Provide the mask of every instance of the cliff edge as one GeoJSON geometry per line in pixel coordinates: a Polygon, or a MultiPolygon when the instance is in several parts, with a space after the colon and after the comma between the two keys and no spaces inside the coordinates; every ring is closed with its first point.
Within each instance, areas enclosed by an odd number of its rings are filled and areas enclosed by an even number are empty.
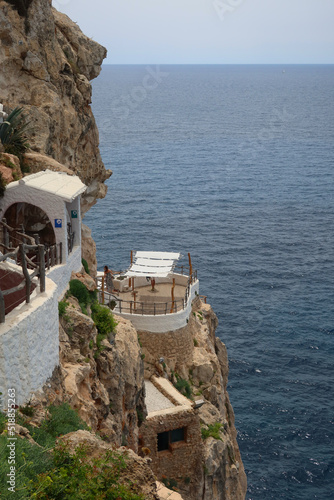
{"type": "Polygon", "coordinates": [[[0,0],[0,38],[1,42],[0,61],[0,101],[8,110],[22,105],[30,123],[29,143],[33,153],[29,155],[28,164],[31,172],[54,167],[52,161],[48,165],[48,156],[76,174],[89,187],[82,201],[82,209],[85,213],[99,198],[103,198],[107,192],[104,182],[111,174],[104,167],[99,150],[99,134],[90,105],[92,92],[90,81],[100,74],[102,61],[106,56],[106,49],[83,34],[78,26],[65,15],[52,8],[51,0],[0,0]]]}

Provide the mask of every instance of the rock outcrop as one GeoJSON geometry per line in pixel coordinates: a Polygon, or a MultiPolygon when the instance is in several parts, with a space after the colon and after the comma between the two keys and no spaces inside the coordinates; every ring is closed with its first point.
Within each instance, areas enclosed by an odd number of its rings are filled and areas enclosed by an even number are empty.
{"type": "MultiPolygon", "coordinates": [[[[100,198],[104,197],[106,193],[104,182],[112,173],[105,170],[99,151],[99,135],[90,105],[91,101],[91,80],[99,75],[102,62],[106,55],[106,49],[83,34],[78,26],[65,15],[58,12],[51,5],[51,0],[32,0],[28,2],[20,2],[0,0],[0,100],[7,110],[22,106],[31,123],[30,127],[29,142],[33,151],[50,157],[79,176],[88,187],[87,192],[82,201],[82,209],[84,213],[100,198]]],[[[28,163],[33,165],[33,170],[49,167],[47,158],[33,158],[29,156],[28,163]]]]}
{"type": "Polygon", "coordinates": [[[144,371],[140,348],[137,337],[137,333],[130,322],[120,319],[115,331],[108,339],[99,340],[96,327],[92,319],[82,312],[77,300],[73,297],[66,298],[68,305],[60,323],[60,370],[44,388],[44,394],[41,399],[38,395],[37,400],[45,404],[45,398],[50,403],[66,401],[74,408],[78,410],[80,416],[94,432],[98,432],[105,440],[118,446],[125,445],[137,453],[138,449],[138,431],[139,421],[145,417],[146,411],[144,400],[144,371]]]}
{"type": "Polygon", "coordinates": [[[215,335],[215,331],[218,324],[217,318],[209,304],[205,304],[197,298],[194,302],[192,311],[187,326],[177,331],[157,335],[146,332],[139,332],[142,348],[145,355],[145,376],[156,375],[168,378],[175,383],[178,376],[188,383],[192,391],[193,399],[204,400],[204,404],[198,411],[202,428],[208,436],[203,440],[204,450],[203,471],[201,477],[197,475],[187,486],[182,481],[182,476],[174,478],[180,486],[180,492],[185,500],[243,500],[246,494],[247,482],[237,442],[237,435],[235,427],[233,409],[230,402],[227,390],[228,372],[228,361],[226,347],[215,335]],[[163,363],[158,361],[161,354],[161,340],[162,336],[166,336],[167,346],[163,354],[163,363]]]}

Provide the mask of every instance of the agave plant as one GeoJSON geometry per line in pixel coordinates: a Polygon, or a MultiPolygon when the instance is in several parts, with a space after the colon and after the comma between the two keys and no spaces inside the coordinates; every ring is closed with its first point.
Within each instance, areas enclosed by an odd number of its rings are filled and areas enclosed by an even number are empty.
{"type": "Polygon", "coordinates": [[[27,123],[23,114],[23,108],[16,107],[9,115],[6,120],[0,124],[0,140],[3,146],[5,152],[17,155],[19,157],[23,155],[25,151],[29,148],[29,144],[26,137],[25,133],[29,123],[28,121],[27,123]]]}

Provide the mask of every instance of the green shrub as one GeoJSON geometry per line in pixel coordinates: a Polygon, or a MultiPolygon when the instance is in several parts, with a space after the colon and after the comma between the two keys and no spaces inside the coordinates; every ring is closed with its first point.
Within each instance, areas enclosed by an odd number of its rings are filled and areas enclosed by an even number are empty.
{"type": "Polygon", "coordinates": [[[145,419],[145,417],[143,413],[139,407],[137,407],[136,409],[138,424],[139,427],[144,421],[145,419]]]}
{"type": "Polygon", "coordinates": [[[189,383],[187,380],[183,379],[178,375],[176,373],[176,381],[174,384],[175,388],[184,395],[188,398],[192,397],[191,396],[191,388],[189,383]]]}
{"type": "Polygon", "coordinates": [[[89,269],[88,264],[86,260],[82,258],[82,264],[84,268],[86,273],[89,274],[89,269]]]}
{"type": "Polygon", "coordinates": [[[25,133],[28,126],[30,122],[26,122],[23,112],[23,108],[16,107],[9,115],[5,121],[0,124],[0,140],[6,153],[13,154],[17,156],[22,160],[23,155],[29,147],[29,145],[25,133]]]}
{"type": "Polygon", "coordinates": [[[5,430],[6,426],[6,417],[4,413],[0,411],[0,434],[5,430]]]}
{"type": "Polygon", "coordinates": [[[72,295],[78,299],[79,303],[83,304],[83,305],[87,306],[90,301],[90,298],[88,290],[82,282],[76,279],[72,280],[70,280],[69,284],[69,288],[71,295],[72,295]]]}
{"type": "Polygon", "coordinates": [[[36,442],[43,447],[53,447],[57,438],[60,436],[76,430],[87,430],[88,428],[86,424],[82,421],[77,412],[66,403],[59,406],[50,406],[49,408],[50,418],[43,421],[42,425],[38,428],[27,425],[27,427],[30,431],[31,435],[36,442]]]}
{"type": "Polygon", "coordinates": [[[31,498],[27,491],[27,484],[31,481],[35,480],[38,475],[46,471],[53,466],[53,462],[52,455],[41,448],[31,443],[26,439],[17,439],[15,442],[15,454],[16,482],[15,486],[16,494],[8,490],[8,482],[7,484],[9,469],[8,459],[9,455],[8,440],[6,434],[0,437],[0,483],[1,499],[7,500],[31,498]]]}
{"type": "Polygon", "coordinates": [[[63,317],[65,315],[66,309],[69,304],[69,303],[65,301],[61,301],[58,303],[58,307],[59,317],[63,317]]]}
{"type": "Polygon", "coordinates": [[[115,327],[117,326],[117,322],[115,320],[111,311],[107,307],[103,306],[96,302],[94,302],[92,306],[92,318],[96,325],[97,329],[99,333],[105,336],[114,331],[115,327]]]}
{"type": "Polygon", "coordinates": [[[202,439],[204,440],[208,438],[208,437],[212,437],[217,440],[221,440],[220,433],[219,433],[221,428],[223,427],[221,423],[217,422],[214,424],[210,424],[209,423],[208,428],[202,427],[201,430],[202,439]]]}
{"type": "Polygon", "coordinates": [[[19,408],[20,412],[25,415],[29,417],[35,416],[34,415],[35,411],[34,408],[28,405],[27,405],[23,407],[21,405],[19,408]]]}
{"type": "Polygon", "coordinates": [[[108,451],[104,456],[93,459],[83,446],[77,448],[73,455],[70,454],[66,445],[62,444],[54,450],[54,461],[55,465],[54,469],[38,476],[35,482],[29,486],[29,492],[33,498],[35,493],[37,493],[36,498],[45,500],[49,499],[60,500],[90,499],[123,500],[144,500],[144,497],[134,492],[135,486],[129,482],[123,484],[119,482],[121,472],[127,467],[125,458],[116,452],[112,451],[108,451]]]}
{"type": "Polygon", "coordinates": [[[163,478],[162,481],[167,488],[175,491],[177,488],[178,484],[176,480],[171,478],[163,478]]]}

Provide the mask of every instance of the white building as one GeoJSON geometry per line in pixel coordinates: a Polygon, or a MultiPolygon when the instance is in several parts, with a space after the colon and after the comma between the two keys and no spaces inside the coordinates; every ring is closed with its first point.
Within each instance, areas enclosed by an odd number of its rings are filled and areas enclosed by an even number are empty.
{"type": "MultiPolygon", "coordinates": [[[[38,284],[31,295],[30,304],[23,302],[6,315],[4,323],[0,324],[0,390],[5,396],[8,389],[15,388],[17,404],[22,404],[28,400],[31,393],[41,388],[59,363],[59,333],[58,300],[66,290],[72,271],[77,272],[82,268],[81,253],[81,228],[80,197],[87,187],[75,176],[46,170],[26,177],[7,186],[4,196],[0,200],[0,220],[5,218],[9,226],[20,228],[24,233],[34,237],[47,248],[56,248],[57,263],[46,272],[46,291],[41,293],[38,284]]],[[[6,287],[5,278],[11,273],[22,272],[20,267],[7,262],[1,263],[3,280],[0,286],[3,291],[6,287]]],[[[10,247],[15,247],[18,243],[12,240],[10,247]]]]}

